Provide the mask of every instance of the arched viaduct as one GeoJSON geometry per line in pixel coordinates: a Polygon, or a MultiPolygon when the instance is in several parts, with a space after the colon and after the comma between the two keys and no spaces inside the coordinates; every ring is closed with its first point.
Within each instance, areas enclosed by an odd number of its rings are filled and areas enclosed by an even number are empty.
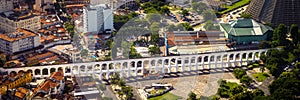
{"type": "Polygon", "coordinates": [[[112,73],[119,73],[121,77],[142,76],[146,73],[152,74],[159,72],[163,73],[180,72],[192,71],[214,69],[219,69],[231,67],[235,67],[239,66],[246,65],[250,62],[253,62],[260,59],[261,54],[265,54],[267,51],[267,49],[262,49],[258,50],[238,51],[223,52],[205,54],[193,55],[172,56],[164,57],[145,58],[137,59],[118,60],[110,61],[92,62],[84,63],[78,63],[57,65],[43,66],[26,67],[20,68],[15,68],[1,69],[8,71],[8,73],[12,72],[25,71],[32,71],[34,77],[49,77],[50,73],[54,71],[61,70],[63,71],[65,75],[93,74],[98,74],[102,80],[102,78],[108,79],[112,73]]]}

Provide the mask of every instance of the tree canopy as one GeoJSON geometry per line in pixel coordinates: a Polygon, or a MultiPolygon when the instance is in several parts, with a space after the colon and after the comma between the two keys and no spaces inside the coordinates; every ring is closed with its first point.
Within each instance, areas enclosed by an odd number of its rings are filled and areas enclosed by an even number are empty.
{"type": "Polygon", "coordinates": [[[193,11],[198,13],[199,14],[200,14],[209,7],[204,3],[200,2],[192,2],[192,3],[191,7],[193,11]]]}
{"type": "Polygon", "coordinates": [[[246,75],[246,70],[238,68],[236,68],[235,70],[234,68],[233,74],[234,74],[236,78],[240,79],[241,78],[245,75],[246,75]]]}

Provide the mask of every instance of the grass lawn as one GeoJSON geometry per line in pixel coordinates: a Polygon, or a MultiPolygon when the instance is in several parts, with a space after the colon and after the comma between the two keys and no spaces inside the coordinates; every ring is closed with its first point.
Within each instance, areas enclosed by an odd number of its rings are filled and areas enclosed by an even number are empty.
{"type": "Polygon", "coordinates": [[[218,12],[219,14],[223,14],[233,10],[237,8],[241,7],[251,2],[249,1],[251,0],[242,0],[238,2],[237,2],[230,6],[225,5],[227,6],[224,7],[228,9],[218,12]]]}
{"type": "Polygon", "coordinates": [[[260,73],[262,72],[251,75],[256,78],[257,81],[261,82],[268,78],[270,76],[268,74],[264,73],[260,73]]]}
{"type": "Polygon", "coordinates": [[[173,100],[182,99],[182,97],[178,96],[175,95],[168,92],[169,93],[164,94],[160,96],[150,98],[147,100],[173,100]]]}

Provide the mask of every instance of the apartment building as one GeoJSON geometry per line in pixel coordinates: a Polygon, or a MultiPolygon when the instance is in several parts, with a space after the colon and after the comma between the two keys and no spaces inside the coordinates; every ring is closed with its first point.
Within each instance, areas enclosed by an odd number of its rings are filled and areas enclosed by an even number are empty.
{"type": "Polygon", "coordinates": [[[35,0],[35,2],[34,9],[38,11],[43,11],[45,9],[49,9],[54,7],[53,4],[54,4],[54,0],[35,0]]]}
{"type": "Polygon", "coordinates": [[[16,11],[11,11],[0,13],[0,31],[9,32],[13,32],[17,30],[18,28],[22,28],[36,32],[41,28],[40,16],[34,14],[29,11],[25,10],[14,10],[16,11]]]}
{"type": "Polygon", "coordinates": [[[113,10],[108,7],[108,6],[104,4],[99,4],[101,5],[93,5],[85,6],[83,12],[83,24],[84,32],[96,32],[100,33],[106,31],[112,31],[113,29],[113,10]]]}
{"type": "Polygon", "coordinates": [[[8,11],[13,10],[13,0],[0,0],[0,13],[8,11]]]}
{"type": "Polygon", "coordinates": [[[36,47],[40,46],[41,42],[40,41],[40,37],[36,34],[28,30],[22,29],[17,29],[17,31],[15,32],[8,33],[4,34],[0,34],[0,51],[5,52],[7,54],[12,54],[23,51],[35,48],[36,47]]]}

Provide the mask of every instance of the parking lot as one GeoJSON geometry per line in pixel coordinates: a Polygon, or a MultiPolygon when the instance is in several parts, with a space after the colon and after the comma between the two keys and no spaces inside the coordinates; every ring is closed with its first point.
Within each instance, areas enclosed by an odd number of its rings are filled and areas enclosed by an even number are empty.
{"type": "Polygon", "coordinates": [[[244,6],[235,10],[232,11],[224,15],[222,19],[223,19],[223,22],[229,22],[233,20],[236,20],[241,17],[241,16],[246,10],[248,6],[247,4],[246,6],[244,6]]]}

